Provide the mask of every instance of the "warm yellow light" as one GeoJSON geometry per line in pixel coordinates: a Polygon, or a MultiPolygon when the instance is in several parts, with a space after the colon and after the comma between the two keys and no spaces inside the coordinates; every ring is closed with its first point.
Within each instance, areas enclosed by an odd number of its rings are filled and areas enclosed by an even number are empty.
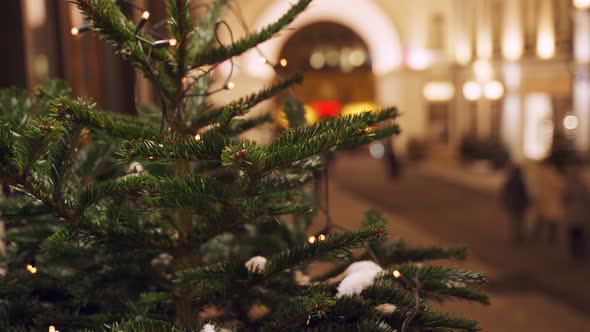
{"type": "Polygon", "coordinates": [[[266,58],[262,56],[259,58],[259,62],[262,64],[266,64],[267,62],[266,58]]]}
{"type": "Polygon", "coordinates": [[[341,115],[354,115],[359,114],[370,111],[372,112],[380,109],[380,106],[374,103],[368,102],[360,102],[356,103],[351,103],[347,104],[343,107],[341,111],[341,115]]]}
{"type": "Polygon", "coordinates": [[[235,83],[230,81],[230,82],[227,83],[226,87],[229,91],[230,90],[234,88],[235,88],[235,83]]]}
{"type": "Polygon", "coordinates": [[[532,93],[525,96],[524,102],[525,120],[524,124],[523,153],[527,158],[535,160],[542,160],[548,156],[551,150],[554,130],[552,121],[553,117],[553,107],[550,95],[545,93],[532,93]]]}
{"type": "Polygon", "coordinates": [[[314,244],[317,240],[317,238],[316,237],[312,235],[313,236],[309,236],[307,241],[308,241],[309,244],[314,244]]]}
{"type": "Polygon", "coordinates": [[[423,91],[423,95],[427,101],[447,101],[453,98],[455,91],[454,87],[452,83],[447,81],[432,81],[434,82],[429,82],[424,86],[423,91]]]}
{"type": "Polygon", "coordinates": [[[321,241],[325,241],[327,238],[327,236],[323,234],[321,234],[318,236],[318,240],[321,241]]]}
{"type": "Polygon", "coordinates": [[[286,67],[288,64],[288,63],[287,59],[283,58],[280,60],[280,64],[282,67],[286,67]]]}
{"type": "Polygon", "coordinates": [[[396,279],[401,277],[401,272],[397,271],[399,270],[394,270],[393,273],[393,275],[396,279]]]}
{"type": "Polygon", "coordinates": [[[553,57],[556,51],[555,38],[555,22],[553,14],[552,2],[548,0],[541,0],[538,17],[537,39],[536,50],[538,56],[543,59],[549,59],[553,57]]]}
{"type": "Polygon", "coordinates": [[[464,96],[467,100],[474,101],[482,97],[482,90],[481,86],[477,83],[472,81],[468,81],[470,82],[466,82],[463,86],[463,92],[464,96]]]}
{"type": "Polygon", "coordinates": [[[414,70],[424,70],[431,66],[435,60],[433,54],[429,50],[421,48],[417,48],[410,51],[406,59],[406,63],[408,67],[414,70]]]}
{"type": "Polygon", "coordinates": [[[480,60],[475,61],[473,65],[473,72],[475,76],[476,80],[481,81],[479,82],[491,80],[493,78],[494,74],[494,69],[490,61],[482,59],[478,59],[480,60]]]}
{"type": "Polygon", "coordinates": [[[196,134],[194,137],[194,138],[196,141],[200,141],[201,139],[201,135],[200,134],[196,134]]]}
{"type": "Polygon", "coordinates": [[[565,129],[570,130],[574,130],[578,128],[579,122],[577,116],[573,115],[574,114],[570,114],[566,116],[565,115],[563,122],[565,129]]]}
{"type": "Polygon", "coordinates": [[[28,264],[27,263],[26,268],[31,274],[36,274],[37,272],[37,268],[31,265],[32,264],[28,264]]]}
{"type": "Polygon", "coordinates": [[[173,38],[171,40],[170,38],[168,42],[170,46],[174,46],[177,45],[177,40],[173,38]]]}
{"type": "Polygon", "coordinates": [[[512,61],[520,59],[523,53],[524,45],[524,39],[521,4],[520,1],[506,1],[504,4],[504,20],[502,34],[502,53],[505,59],[512,61]]]}
{"type": "Polygon", "coordinates": [[[74,34],[74,36],[79,34],[79,29],[76,27],[72,27],[70,31],[73,36],[74,34]]]}
{"type": "Polygon", "coordinates": [[[149,19],[150,15],[150,12],[148,11],[144,11],[142,14],[142,18],[145,20],[149,19]]]}
{"type": "Polygon", "coordinates": [[[573,3],[576,8],[582,9],[586,9],[590,8],[590,0],[573,0],[573,3]]]}
{"type": "Polygon", "coordinates": [[[490,81],[485,84],[484,89],[484,95],[487,99],[496,100],[500,99],[504,94],[504,87],[502,83],[498,81],[490,81]]]}
{"type": "Polygon", "coordinates": [[[48,332],[56,332],[56,330],[55,326],[51,325],[52,326],[49,326],[48,332]]]}
{"type": "Polygon", "coordinates": [[[309,61],[311,67],[316,70],[320,69],[324,67],[326,63],[326,60],[324,54],[320,51],[314,51],[311,55],[309,61]]]}

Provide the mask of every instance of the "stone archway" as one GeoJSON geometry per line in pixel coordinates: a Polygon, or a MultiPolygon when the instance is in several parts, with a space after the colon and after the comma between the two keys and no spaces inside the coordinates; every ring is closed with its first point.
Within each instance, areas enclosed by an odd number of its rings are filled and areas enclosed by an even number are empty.
{"type": "MultiPolygon", "coordinates": [[[[356,0],[353,5],[343,5],[342,0],[318,0],[302,15],[295,20],[293,26],[299,29],[311,24],[319,22],[333,22],[348,28],[357,34],[367,44],[373,63],[373,71],[376,76],[384,75],[399,68],[402,62],[402,47],[400,38],[396,28],[390,19],[377,4],[370,0],[356,0]]],[[[259,16],[256,21],[255,28],[259,29],[273,22],[290,8],[291,0],[275,0],[259,16]]],[[[285,44],[294,32],[290,31],[284,31],[278,37],[274,38],[260,46],[261,50],[271,59],[276,59],[279,55],[285,44]]],[[[256,65],[260,59],[256,52],[249,52],[245,57],[245,66],[251,76],[262,78],[271,78],[272,70],[256,65]]]]}

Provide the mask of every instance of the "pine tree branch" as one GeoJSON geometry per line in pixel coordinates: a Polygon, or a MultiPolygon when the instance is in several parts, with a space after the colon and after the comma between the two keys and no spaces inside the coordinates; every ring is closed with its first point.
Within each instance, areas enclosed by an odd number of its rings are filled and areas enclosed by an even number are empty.
{"type": "MultiPolygon", "coordinates": [[[[330,235],[326,241],[313,244],[307,244],[289,249],[269,258],[265,269],[258,277],[271,278],[276,274],[310,260],[324,257],[335,251],[357,248],[366,242],[375,240],[385,236],[385,230],[383,225],[377,226],[377,225],[364,228],[358,231],[330,235]]],[[[220,281],[226,280],[227,284],[222,285],[225,287],[231,284],[235,285],[241,282],[247,282],[251,277],[242,261],[233,260],[225,262],[183,271],[178,273],[176,282],[187,286],[201,284],[214,280],[220,281]]]]}
{"type": "Polygon", "coordinates": [[[267,26],[258,32],[250,35],[228,46],[223,46],[207,50],[196,54],[192,61],[192,67],[195,68],[210,64],[220,63],[228,59],[241,54],[253,48],[257,45],[269,39],[293,21],[300,13],[304,11],[311,2],[311,0],[300,0],[295,4],[276,22],[267,26]]]}
{"type": "Polygon", "coordinates": [[[59,98],[52,103],[51,112],[59,119],[66,119],[71,121],[96,130],[104,131],[115,137],[124,139],[139,138],[152,138],[159,136],[159,128],[152,123],[135,117],[121,114],[111,113],[96,110],[96,105],[88,100],[80,99],[59,98]]]}
{"type": "Polygon", "coordinates": [[[200,141],[191,136],[187,136],[169,137],[159,141],[149,140],[144,140],[124,141],[121,150],[121,156],[128,160],[141,159],[152,162],[170,162],[176,160],[201,161],[206,160],[219,160],[223,149],[232,142],[229,139],[215,130],[209,130],[201,136],[200,141]]]}
{"type": "Polygon", "coordinates": [[[232,109],[239,107],[244,112],[252,108],[260,103],[277,95],[296,84],[300,84],[303,80],[302,74],[295,74],[277,84],[245,97],[243,97],[228,104],[222,107],[212,109],[205,112],[195,118],[192,122],[192,128],[201,128],[212,124],[219,121],[225,109],[232,109]]]}

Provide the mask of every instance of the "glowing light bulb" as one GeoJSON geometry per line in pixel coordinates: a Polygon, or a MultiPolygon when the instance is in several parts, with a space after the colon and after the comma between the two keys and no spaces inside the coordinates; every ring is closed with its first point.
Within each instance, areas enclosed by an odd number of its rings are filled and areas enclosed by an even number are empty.
{"type": "Polygon", "coordinates": [[[235,88],[235,83],[230,81],[230,83],[229,81],[226,85],[226,89],[230,90],[234,88],[235,88]]]}
{"type": "Polygon", "coordinates": [[[154,156],[150,156],[149,155],[148,160],[153,160],[156,158],[154,156]]]}
{"type": "Polygon", "coordinates": [[[169,39],[168,42],[170,46],[174,46],[178,44],[176,43],[178,43],[176,39],[172,38],[173,39],[169,39]]]}
{"type": "Polygon", "coordinates": [[[72,27],[70,31],[73,36],[74,34],[74,36],[79,34],[79,29],[75,27],[72,27]]]}
{"type": "Polygon", "coordinates": [[[150,12],[148,11],[144,11],[142,14],[142,18],[145,20],[149,19],[150,15],[150,12]]]}
{"type": "Polygon", "coordinates": [[[327,237],[325,234],[322,234],[318,235],[318,240],[323,242],[324,241],[328,238],[327,237]]]}
{"type": "Polygon", "coordinates": [[[465,83],[463,87],[463,91],[464,97],[468,100],[473,101],[479,99],[482,95],[482,89],[481,87],[478,83],[471,81],[465,83]]]}
{"type": "Polygon", "coordinates": [[[266,58],[262,56],[259,58],[259,62],[262,64],[266,64],[267,62],[266,58]]]}
{"type": "Polygon", "coordinates": [[[570,115],[565,116],[563,122],[565,129],[570,130],[574,130],[578,128],[579,122],[578,117],[572,114],[568,114],[570,115]]]}
{"type": "Polygon", "coordinates": [[[52,326],[49,326],[48,332],[56,332],[56,330],[55,326],[51,325],[52,326]]]}
{"type": "Polygon", "coordinates": [[[483,91],[486,98],[493,100],[497,100],[501,98],[504,94],[504,87],[501,82],[497,81],[491,81],[486,83],[484,87],[484,91],[483,91]]]}
{"type": "Polygon", "coordinates": [[[313,236],[309,236],[308,239],[308,243],[312,244],[316,243],[317,239],[316,237],[312,235],[313,236]]]}
{"type": "Polygon", "coordinates": [[[28,264],[27,263],[26,268],[31,274],[36,274],[37,272],[37,268],[31,265],[32,264],[28,264]]]}
{"type": "Polygon", "coordinates": [[[283,58],[282,58],[279,63],[281,63],[279,64],[283,67],[286,67],[288,63],[287,59],[283,58]]]}
{"type": "Polygon", "coordinates": [[[200,134],[196,134],[194,137],[196,141],[200,141],[201,139],[201,135],[200,134]]]}
{"type": "Polygon", "coordinates": [[[401,277],[401,272],[397,271],[399,270],[394,270],[393,272],[393,276],[397,279],[401,277]]]}

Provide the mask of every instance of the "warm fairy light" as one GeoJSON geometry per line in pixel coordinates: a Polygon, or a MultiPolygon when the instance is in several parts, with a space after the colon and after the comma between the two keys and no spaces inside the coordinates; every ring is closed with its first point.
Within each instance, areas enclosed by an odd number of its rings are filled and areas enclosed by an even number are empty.
{"type": "Polygon", "coordinates": [[[196,134],[194,137],[194,138],[196,141],[200,141],[201,139],[201,135],[200,134],[196,134]]]}
{"type": "Polygon", "coordinates": [[[328,238],[327,237],[325,234],[321,234],[318,236],[318,240],[323,242],[324,241],[328,238]]]}
{"type": "Polygon", "coordinates": [[[468,100],[473,101],[479,99],[482,95],[483,92],[481,87],[478,83],[471,81],[467,82],[463,85],[463,91],[464,97],[468,100]]]}
{"type": "Polygon", "coordinates": [[[262,56],[259,58],[259,62],[262,64],[266,64],[267,62],[266,58],[262,56]]]}
{"type": "Polygon", "coordinates": [[[498,81],[494,80],[493,81],[487,82],[484,87],[483,91],[484,95],[487,99],[496,100],[500,99],[504,94],[504,87],[502,83],[498,81]]]}
{"type": "Polygon", "coordinates": [[[401,272],[397,271],[399,270],[394,270],[393,272],[393,276],[397,279],[401,277],[401,272]]]}
{"type": "Polygon", "coordinates": [[[281,63],[279,64],[283,67],[286,67],[288,63],[287,59],[283,58],[282,58],[279,63],[281,63]]]}
{"type": "Polygon", "coordinates": [[[177,40],[173,38],[171,39],[169,39],[168,42],[170,46],[174,46],[177,45],[177,40]]]}
{"type": "Polygon", "coordinates": [[[309,244],[314,244],[317,240],[317,238],[316,237],[312,235],[313,236],[309,236],[307,241],[308,241],[309,244]]]}
{"type": "Polygon", "coordinates": [[[142,14],[142,18],[145,20],[149,19],[150,15],[150,12],[148,11],[144,11],[142,14]]]}
{"type": "Polygon", "coordinates": [[[51,325],[52,326],[49,326],[48,332],[57,332],[55,326],[51,325]]]}
{"type": "Polygon", "coordinates": [[[90,25],[83,25],[81,26],[71,28],[70,33],[75,36],[88,31],[93,27],[90,25]]]}
{"type": "Polygon", "coordinates": [[[578,125],[579,125],[579,121],[577,116],[572,114],[568,114],[570,115],[565,116],[563,120],[563,124],[566,130],[573,130],[577,129],[578,125]]]}
{"type": "Polygon", "coordinates": [[[226,85],[226,89],[230,90],[234,88],[235,88],[235,83],[230,81],[230,83],[229,81],[226,85]]]}
{"type": "Polygon", "coordinates": [[[149,155],[148,160],[153,160],[156,158],[154,156],[150,156],[149,155]]]}
{"type": "Polygon", "coordinates": [[[171,132],[172,131],[172,127],[170,125],[167,129],[168,132],[171,132]]]}
{"type": "Polygon", "coordinates": [[[26,268],[31,274],[36,274],[37,272],[37,268],[31,265],[32,264],[28,264],[27,263],[26,268]]]}

